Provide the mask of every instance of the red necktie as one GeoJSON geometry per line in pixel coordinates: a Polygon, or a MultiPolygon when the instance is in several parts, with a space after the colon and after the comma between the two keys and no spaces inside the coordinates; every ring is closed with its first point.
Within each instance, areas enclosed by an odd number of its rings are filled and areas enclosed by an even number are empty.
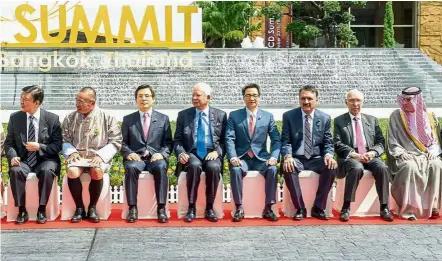
{"type": "MultiPolygon", "coordinates": [[[[253,114],[250,114],[249,129],[250,138],[252,138],[254,133],[255,126],[255,122],[253,114]]],[[[248,155],[252,158],[254,157],[253,151],[251,149],[248,151],[248,155]]]]}
{"type": "Polygon", "coordinates": [[[145,112],[147,113],[144,113],[143,129],[144,135],[146,141],[146,143],[148,139],[149,123],[149,113],[145,112]]]}

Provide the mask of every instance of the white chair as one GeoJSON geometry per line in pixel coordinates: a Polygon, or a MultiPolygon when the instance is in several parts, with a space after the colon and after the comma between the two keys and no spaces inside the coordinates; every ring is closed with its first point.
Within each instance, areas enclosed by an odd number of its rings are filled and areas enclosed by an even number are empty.
{"type": "MultiPolygon", "coordinates": [[[[178,218],[183,218],[186,214],[188,210],[188,201],[186,180],[187,180],[186,176],[186,172],[181,172],[178,181],[178,211],[177,209],[178,218]]],[[[204,171],[201,175],[201,178],[198,190],[198,195],[196,205],[196,218],[203,218],[206,205],[205,186],[206,188],[206,177],[204,171]]],[[[222,204],[222,176],[218,186],[217,192],[213,206],[216,216],[220,219],[224,217],[223,209],[222,204]]]]}
{"type": "MultiPolygon", "coordinates": [[[[27,177],[26,184],[26,209],[29,216],[29,220],[35,221],[39,205],[38,184],[38,179],[35,173],[29,173],[27,177]]],[[[46,215],[48,221],[52,221],[56,219],[59,215],[60,211],[59,196],[59,192],[57,182],[57,178],[54,178],[53,186],[52,187],[48,202],[46,206],[46,215]]],[[[9,184],[8,190],[7,203],[7,221],[15,221],[18,213],[18,207],[15,207],[11,186],[9,184]]]]}
{"type": "MultiPolygon", "coordinates": [[[[375,181],[370,171],[364,170],[363,175],[359,182],[356,192],[355,197],[355,201],[351,203],[350,208],[350,216],[359,216],[363,217],[368,216],[379,216],[380,210],[380,204],[378,195],[376,189],[375,181]]],[[[343,179],[338,179],[336,189],[336,196],[333,208],[340,213],[344,201],[345,183],[345,178],[341,178],[343,179]]],[[[389,200],[390,204],[390,209],[393,210],[398,209],[395,200],[390,196],[389,200]]]]}
{"type": "MultiPolygon", "coordinates": [[[[310,217],[311,215],[311,208],[313,207],[319,182],[319,174],[312,171],[301,171],[299,174],[299,180],[302,192],[304,203],[307,210],[307,216],[310,217]]],[[[292,217],[295,215],[296,211],[290,196],[290,193],[285,183],[284,185],[283,192],[283,212],[286,217],[292,217]]],[[[325,212],[329,217],[333,217],[332,210],[332,206],[331,197],[332,191],[331,189],[327,199],[327,203],[326,207],[325,212]]]]}
{"type": "MultiPolygon", "coordinates": [[[[243,192],[242,205],[244,210],[245,218],[261,218],[263,210],[265,206],[265,180],[264,176],[257,171],[248,171],[246,176],[243,179],[243,192]]],[[[278,201],[272,207],[273,212],[279,217],[278,201]]],[[[233,192],[232,194],[232,210],[231,215],[233,216],[236,210],[235,205],[233,198],[233,192]]],[[[275,190],[275,199],[277,199],[277,194],[275,190]]]]}
{"type": "MultiPolygon", "coordinates": [[[[155,188],[154,177],[148,171],[144,171],[139,175],[137,200],[138,218],[141,219],[157,219],[157,201],[155,192],[155,188]]],[[[124,193],[124,205],[122,213],[122,219],[126,219],[128,212],[128,207],[126,193],[124,193]]],[[[170,212],[168,209],[168,205],[166,202],[166,213],[169,218],[170,216],[170,212]]],[[[124,189],[125,187],[123,182],[124,189]]]]}
{"type": "MultiPolygon", "coordinates": [[[[98,216],[103,220],[108,219],[111,213],[111,201],[110,184],[110,180],[109,176],[106,172],[103,176],[103,187],[96,207],[98,216]]],[[[67,179],[67,175],[65,175],[63,179],[62,200],[62,215],[61,220],[70,220],[76,210],[76,206],[68,186],[67,179]]],[[[86,211],[87,211],[89,204],[90,199],[89,186],[91,179],[90,175],[88,173],[84,173],[79,177],[82,183],[83,189],[83,201],[86,211]]]]}

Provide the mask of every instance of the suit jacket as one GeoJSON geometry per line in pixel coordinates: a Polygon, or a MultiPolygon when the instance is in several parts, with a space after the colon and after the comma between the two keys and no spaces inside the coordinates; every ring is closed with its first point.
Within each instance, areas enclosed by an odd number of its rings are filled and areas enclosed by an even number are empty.
{"type": "Polygon", "coordinates": [[[250,137],[249,127],[246,108],[245,108],[231,112],[227,123],[226,134],[226,147],[228,160],[235,157],[242,158],[251,148],[256,158],[262,161],[266,161],[271,157],[272,157],[278,160],[281,146],[280,138],[280,134],[276,126],[272,113],[259,109],[257,110],[255,129],[253,136],[250,137]],[[267,150],[267,136],[270,136],[271,146],[271,155],[267,150]]]}
{"type": "MultiPolygon", "coordinates": [[[[195,123],[196,109],[192,107],[179,112],[177,117],[176,128],[174,136],[174,150],[178,159],[180,153],[188,153],[197,148],[194,142],[195,130],[195,123]]],[[[225,132],[226,130],[227,114],[223,111],[209,106],[209,117],[214,149],[218,152],[219,157],[221,158],[221,163],[225,153],[225,132]]],[[[178,160],[175,176],[176,174],[178,177],[183,168],[178,160]]]]}
{"type": "MultiPolygon", "coordinates": [[[[281,153],[282,157],[289,155],[295,156],[296,151],[299,149],[303,141],[303,128],[302,109],[298,107],[283,114],[283,124],[281,138],[281,153]]],[[[312,130],[312,134],[313,156],[321,156],[323,157],[328,154],[334,155],[334,152],[332,136],[330,131],[331,121],[331,117],[318,109],[315,109],[312,130]]]]}
{"type": "MultiPolygon", "coordinates": [[[[58,115],[52,113],[40,108],[39,130],[38,137],[38,142],[40,145],[40,149],[37,153],[37,162],[39,163],[47,160],[51,160],[58,162],[59,168],[61,167],[59,153],[62,148],[62,134],[58,115]]],[[[24,145],[27,141],[27,113],[20,111],[11,115],[8,125],[8,131],[5,143],[5,151],[8,162],[9,165],[13,157],[18,157],[22,160],[26,159],[27,155],[27,151],[24,145]]],[[[60,171],[57,171],[57,175],[59,175],[60,171]]]]}
{"type": "MultiPolygon", "coordinates": [[[[350,152],[355,150],[353,143],[354,136],[352,124],[352,119],[348,113],[338,116],[334,121],[334,145],[338,158],[339,169],[338,174],[338,178],[345,176],[343,165],[350,152]]],[[[363,131],[366,142],[366,151],[375,151],[378,157],[384,153],[385,145],[385,139],[379,126],[377,119],[371,115],[361,114],[361,122],[363,126],[363,131]]]]}
{"type": "Polygon", "coordinates": [[[169,158],[173,144],[170,123],[168,116],[155,110],[152,110],[151,120],[148,135],[148,139],[146,142],[144,135],[142,124],[139,111],[133,113],[124,117],[122,125],[122,133],[123,139],[121,151],[124,160],[126,160],[127,156],[132,153],[143,155],[147,150],[151,156],[156,153],[160,153],[166,161],[169,158]]]}

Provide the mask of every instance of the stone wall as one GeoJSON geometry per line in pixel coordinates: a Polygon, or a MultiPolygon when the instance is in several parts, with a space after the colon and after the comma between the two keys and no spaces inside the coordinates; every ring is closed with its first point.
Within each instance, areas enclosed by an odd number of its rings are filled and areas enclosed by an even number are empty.
{"type": "Polygon", "coordinates": [[[418,21],[420,26],[419,35],[419,47],[421,50],[423,52],[440,64],[442,64],[442,1],[436,2],[438,1],[424,2],[424,1],[419,3],[420,5],[420,11],[418,15],[418,21]]]}

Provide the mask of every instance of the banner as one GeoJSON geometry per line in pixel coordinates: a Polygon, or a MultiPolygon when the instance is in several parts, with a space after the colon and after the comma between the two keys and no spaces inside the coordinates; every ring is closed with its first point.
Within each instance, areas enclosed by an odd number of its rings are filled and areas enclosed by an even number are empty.
{"type": "Polygon", "coordinates": [[[125,0],[115,2],[99,0],[92,1],[1,1],[0,6],[1,13],[0,24],[0,39],[2,47],[20,48],[35,47],[52,48],[99,47],[133,47],[198,48],[204,48],[202,41],[202,10],[195,5],[170,5],[162,2],[125,0]]]}
{"type": "MultiPolygon", "coordinates": [[[[292,48],[292,34],[286,31],[286,26],[292,22],[292,18],[288,15],[284,15],[280,21],[279,19],[267,18],[265,20],[265,46],[269,48],[292,48]]],[[[284,8],[284,13],[291,13],[291,7],[287,7],[289,8],[284,8]]]]}

